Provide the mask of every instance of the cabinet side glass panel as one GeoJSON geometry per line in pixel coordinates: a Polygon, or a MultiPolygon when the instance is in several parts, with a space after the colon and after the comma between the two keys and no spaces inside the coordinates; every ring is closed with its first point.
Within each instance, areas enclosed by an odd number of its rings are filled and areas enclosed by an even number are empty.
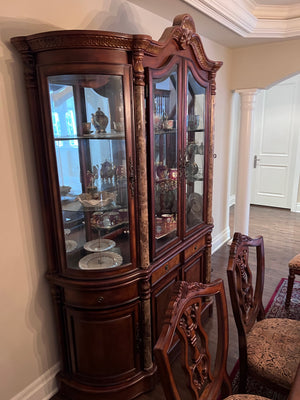
{"type": "Polygon", "coordinates": [[[178,81],[177,64],[163,77],[153,79],[153,100],[154,150],[153,148],[154,160],[154,175],[153,179],[154,183],[155,211],[155,230],[156,248],[157,250],[164,246],[171,240],[177,236],[177,222],[178,210],[177,206],[178,202],[178,180],[177,145],[178,140],[177,129],[177,115],[178,111],[177,98],[177,91],[178,81]]]}
{"type": "Polygon", "coordinates": [[[187,79],[187,119],[186,123],[185,164],[186,196],[186,211],[185,216],[187,230],[198,224],[202,223],[204,219],[203,210],[204,175],[205,139],[205,88],[200,85],[193,76],[192,72],[188,68],[187,79]]]}
{"type": "Polygon", "coordinates": [[[126,149],[124,117],[123,88],[122,76],[98,75],[61,75],[48,77],[48,83],[55,150],[59,183],[67,265],[68,268],[88,270],[94,270],[112,268],[131,262],[130,249],[128,202],[127,188],[126,149]]]}

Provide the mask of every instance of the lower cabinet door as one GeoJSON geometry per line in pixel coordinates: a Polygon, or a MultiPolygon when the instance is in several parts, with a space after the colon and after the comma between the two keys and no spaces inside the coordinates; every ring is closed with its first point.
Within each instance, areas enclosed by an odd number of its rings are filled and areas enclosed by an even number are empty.
{"type": "Polygon", "coordinates": [[[183,267],[182,272],[182,280],[190,282],[204,282],[205,277],[204,274],[204,254],[200,253],[197,259],[189,263],[183,267]]]}
{"type": "Polygon", "coordinates": [[[152,312],[153,320],[152,318],[153,330],[153,346],[154,346],[158,338],[161,331],[165,313],[172,294],[174,284],[179,278],[178,270],[170,273],[157,285],[155,287],[152,294],[152,312]]]}
{"type": "Polygon", "coordinates": [[[69,342],[71,358],[70,362],[72,375],[83,383],[92,383],[102,385],[108,385],[121,382],[133,376],[139,372],[141,367],[139,322],[140,308],[140,302],[135,303],[125,307],[120,307],[115,309],[90,311],[70,308],[66,309],[69,342]]]}

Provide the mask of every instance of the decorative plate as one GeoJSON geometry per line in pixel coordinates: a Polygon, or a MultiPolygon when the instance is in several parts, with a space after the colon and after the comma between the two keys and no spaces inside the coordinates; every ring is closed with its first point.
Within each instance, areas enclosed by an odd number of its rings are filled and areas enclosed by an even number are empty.
{"type": "Polygon", "coordinates": [[[66,240],[65,242],[66,252],[68,253],[74,251],[77,247],[77,242],[73,240],[66,240]]]}
{"type": "Polygon", "coordinates": [[[103,269],[108,268],[116,267],[122,264],[123,260],[122,256],[116,253],[108,251],[104,251],[106,252],[96,252],[88,255],[82,258],[79,262],[79,268],[87,270],[103,269]]]}
{"type": "Polygon", "coordinates": [[[116,243],[112,240],[108,239],[98,239],[100,238],[84,243],[84,249],[91,252],[101,252],[106,251],[114,247],[115,247],[116,243]]]}

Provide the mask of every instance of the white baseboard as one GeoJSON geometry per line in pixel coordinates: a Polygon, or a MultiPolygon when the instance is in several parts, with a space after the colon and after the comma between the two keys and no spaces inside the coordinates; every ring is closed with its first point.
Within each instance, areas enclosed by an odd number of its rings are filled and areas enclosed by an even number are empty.
{"type": "Polygon", "coordinates": [[[220,233],[215,237],[213,237],[212,244],[212,254],[216,251],[225,243],[230,239],[230,230],[229,225],[227,228],[223,230],[224,231],[220,233]]]}
{"type": "Polygon", "coordinates": [[[235,204],[235,200],[236,196],[234,195],[230,195],[229,198],[228,202],[228,206],[229,208],[233,205],[235,204]]]}
{"type": "Polygon", "coordinates": [[[292,211],[296,212],[300,212],[300,203],[296,203],[296,207],[295,210],[292,211]]]}
{"type": "Polygon", "coordinates": [[[14,396],[11,400],[49,400],[58,390],[56,379],[56,375],[59,371],[60,367],[60,363],[57,363],[23,390],[23,391],[14,396]]]}

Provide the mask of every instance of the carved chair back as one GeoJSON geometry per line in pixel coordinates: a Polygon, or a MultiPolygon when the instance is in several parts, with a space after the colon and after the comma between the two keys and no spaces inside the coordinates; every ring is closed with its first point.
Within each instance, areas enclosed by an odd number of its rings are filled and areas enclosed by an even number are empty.
{"type": "Polygon", "coordinates": [[[228,348],[228,315],[223,281],[219,279],[210,284],[180,282],[176,284],[173,296],[169,302],[162,330],[154,349],[155,358],[158,366],[159,374],[167,400],[181,400],[180,393],[178,387],[179,379],[173,372],[171,351],[174,346],[174,342],[179,341],[182,372],[191,398],[196,400],[209,399],[217,399],[221,391],[223,398],[231,393],[231,385],[227,374],[226,367],[228,348]],[[202,311],[208,303],[208,299],[215,299],[217,327],[217,342],[216,356],[213,365],[209,349],[209,334],[206,329],[209,324],[203,324],[201,318],[202,311]]]}
{"type": "Polygon", "coordinates": [[[248,350],[247,335],[253,327],[256,322],[265,318],[265,312],[262,301],[265,271],[264,245],[263,236],[253,239],[236,231],[233,237],[232,244],[231,243],[227,272],[228,281],[232,307],[238,333],[239,347],[239,365],[240,369],[239,386],[240,393],[245,393],[248,373],[248,350]]]}
{"type": "Polygon", "coordinates": [[[265,318],[265,312],[262,301],[265,271],[264,243],[262,235],[254,239],[237,232],[234,235],[231,245],[227,272],[230,294],[233,312],[240,340],[245,340],[247,334],[251,329],[257,320],[261,320],[265,318]],[[256,251],[252,254],[251,249],[256,251]]]}

